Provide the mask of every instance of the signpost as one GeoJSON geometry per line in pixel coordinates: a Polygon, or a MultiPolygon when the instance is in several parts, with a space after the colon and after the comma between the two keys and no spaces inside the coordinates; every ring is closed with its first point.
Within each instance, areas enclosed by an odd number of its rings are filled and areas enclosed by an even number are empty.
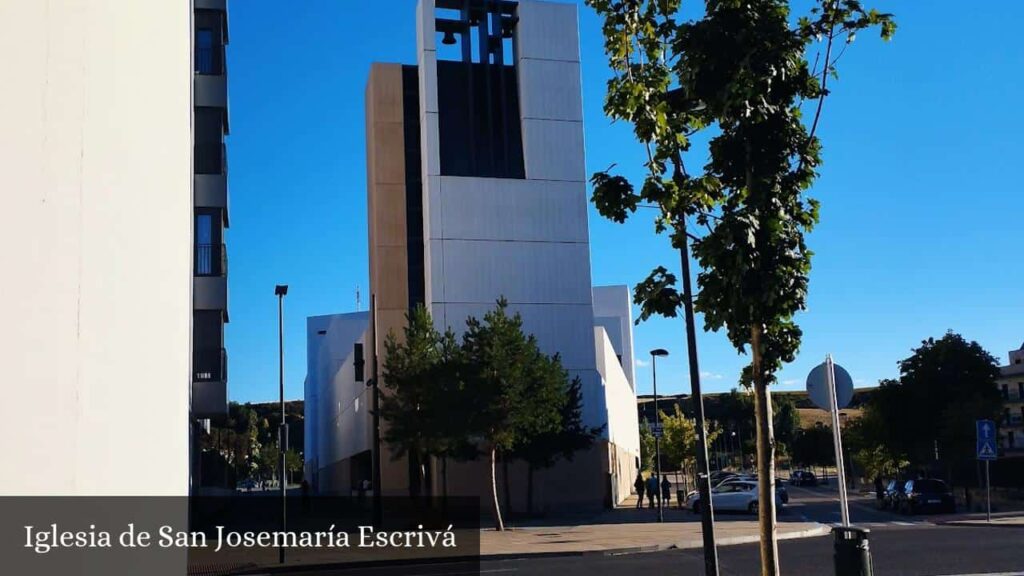
{"type": "Polygon", "coordinates": [[[996,432],[996,427],[994,422],[990,420],[976,420],[976,451],[977,459],[985,462],[986,502],[987,521],[991,522],[990,474],[990,462],[997,459],[996,432]]]}
{"type": "Polygon", "coordinates": [[[825,362],[812,370],[807,379],[807,389],[810,399],[821,408],[829,411],[831,416],[836,463],[837,483],[839,491],[842,526],[846,527],[850,526],[841,434],[839,418],[839,409],[847,406],[853,397],[853,386],[852,379],[847,371],[834,363],[829,353],[825,362]]]}
{"type": "Polygon", "coordinates": [[[663,437],[663,427],[662,423],[658,422],[650,425],[650,429],[654,438],[658,438],[659,439],[663,437]]]}

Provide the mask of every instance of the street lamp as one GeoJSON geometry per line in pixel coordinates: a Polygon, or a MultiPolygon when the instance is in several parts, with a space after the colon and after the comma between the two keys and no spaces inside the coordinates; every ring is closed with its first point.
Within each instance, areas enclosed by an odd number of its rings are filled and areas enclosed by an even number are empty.
{"type": "MultiPolygon", "coordinates": [[[[281,421],[279,428],[280,474],[280,489],[282,501],[281,518],[281,531],[286,532],[286,510],[287,506],[286,491],[286,458],[287,428],[285,417],[284,382],[283,324],[283,300],[288,291],[288,285],[276,285],[274,293],[279,299],[279,386],[281,421]]],[[[285,553],[283,545],[279,550],[279,562],[283,564],[285,560],[285,553]]]]}
{"type": "Polygon", "coordinates": [[[658,348],[650,351],[652,359],[652,376],[656,430],[655,438],[656,460],[656,474],[659,484],[657,488],[658,512],[658,522],[664,522],[663,504],[660,492],[661,491],[660,484],[662,481],[661,475],[660,446],[661,429],[660,416],[658,409],[658,397],[656,379],[656,357],[665,357],[669,355],[667,350],[658,348]]]}

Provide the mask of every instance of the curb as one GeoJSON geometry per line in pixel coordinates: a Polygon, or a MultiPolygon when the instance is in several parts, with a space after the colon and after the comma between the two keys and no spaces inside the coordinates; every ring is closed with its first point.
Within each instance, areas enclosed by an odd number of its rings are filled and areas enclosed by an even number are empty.
{"type": "MultiPolygon", "coordinates": [[[[805,538],[825,536],[831,534],[831,527],[820,523],[818,526],[800,531],[782,533],[777,535],[777,540],[781,541],[785,540],[805,538]]],[[[756,543],[760,541],[759,535],[755,535],[739,536],[717,539],[717,546],[727,546],[743,544],[756,543]]],[[[681,549],[691,549],[700,548],[703,546],[702,542],[696,541],[686,541],[674,547],[681,549]]]]}
{"type": "Polygon", "coordinates": [[[985,521],[965,520],[951,520],[936,523],[939,525],[944,526],[986,528],[1020,529],[1024,529],[1024,523],[1013,524],[1009,523],[989,523],[985,521]]]}

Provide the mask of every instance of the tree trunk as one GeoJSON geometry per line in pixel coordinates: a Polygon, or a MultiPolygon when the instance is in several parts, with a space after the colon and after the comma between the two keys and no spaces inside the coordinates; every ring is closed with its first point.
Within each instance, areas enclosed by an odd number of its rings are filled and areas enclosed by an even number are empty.
{"type": "Polygon", "coordinates": [[[774,440],[770,392],[762,368],[761,337],[761,327],[756,325],[751,329],[752,371],[755,394],[755,411],[757,442],[757,460],[759,500],[758,515],[760,534],[761,576],[779,576],[778,551],[776,533],[774,440]]]}
{"type": "Polygon", "coordinates": [[[528,464],[527,491],[527,515],[532,517],[533,513],[534,481],[534,468],[533,464],[528,464]]]}
{"type": "Polygon", "coordinates": [[[443,508],[447,513],[448,507],[448,459],[445,455],[442,460],[442,504],[443,508]]]}
{"type": "Polygon", "coordinates": [[[492,446],[490,452],[490,485],[491,491],[493,512],[495,521],[495,529],[498,531],[504,531],[504,526],[501,514],[497,491],[496,464],[496,447],[492,446]]]}
{"type": "Polygon", "coordinates": [[[511,492],[510,487],[510,482],[509,475],[510,477],[508,455],[503,452],[502,455],[503,481],[505,512],[508,517],[512,518],[511,492]]]}

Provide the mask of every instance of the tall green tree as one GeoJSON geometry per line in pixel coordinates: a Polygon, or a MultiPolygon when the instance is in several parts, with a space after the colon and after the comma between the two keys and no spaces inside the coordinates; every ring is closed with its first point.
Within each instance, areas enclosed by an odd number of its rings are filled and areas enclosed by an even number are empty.
{"type": "Polygon", "coordinates": [[[568,375],[562,367],[557,354],[548,365],[552,370],[548,377],[536,380],[535,384],[541,386],[560,386],[565,397],[563,401],[557,425],[543,432],[530,436],[515,448],[513,456],[526,462],[528,467],[527,478],[527,511],[532,515],[534,504],[534,475],[536,470],[551,468],[559,459],[572,460],[575,453],[590,448],[605,427],[591,427],[584,424],[582,417],[582,381],[576,376],[567,386],[563,385],[568,379],[568,375]]]}
{"type": "Polygon", "coordinates": [[[466,364],[467,387],[471,396],[471,411],[466,413],[489,461],[492,508],[497,531],[505,530],[497,491],[496,462],[499,454],[509,454],[518,446],[534,436],[557,431],[561,421],[561,412],[566,401],[566,384],[560,363],[541,353],[534,335],[523,334],[522,320],[518,313],[510,316],[507,312],[508,302],[502,297],[493,310],[486,313],[482,321],[474,317],[467,319],[462,348],[466,364]]]}
{"type": "Polygon", "coordinates": [[[762,575],[779,575],[775,529],[772,410],[768,387],[777,371],[797,353],[801,334],[792,317],[805,306],[810,254],[803,236],[818,220],[818,204],[802,196],[814,180],[820,161],[820,143],[815,135],[830,75],[835,76],[837,56],[831,54],[834,42],[852,43],[859,30],[877,25],[886,40],[896,30],[891,16],[864,8],[859,0],[817,0],[809,14],[793,24],[788,0],[706,0],[700,20],[688,20],[681,12],[681,0],[586,0],[604,20],[605,51],[615,76],[609,81],[604,111],[612,118],[630,122],[638,139],[647,146],[646,175],[638,192],[626,178],[605,172],[593,175],[595,204],[603,215],[621,222],[644,201],[657,206],[656,232],[670,232],[672,245],[682,253],[683,294],[675,289],[675,276],[660,266],[635,291],[642,319],[652,314],[674,316],[681,303],[690,317],[688,241],[692,239],[699,266],[697,306],[709,330],[725,329],[737,351],[751,354],[750,380],[755,392],[760,502],[762,575]],[[708,146],[709,159],[701,172],[684,162],[693,134],[711,125],[717,129],[708,146]],[[804,124],[801,105],[812,101],[816,111],[809,128],[804,124]],[[688,217],[709,230],[703,239],[693,235],[686,222],[688,217]],[[815,45],[823,47],[824,55],[813,68],[806,56],[815,45]]]}
{"type": "Polygon", "coordinates": [[[900,376],[898,380],[884,382],[872,397],[866,409],[866,434],[878,444],[892,447],[918,468],[949,474],[954,481],[969,482],[973,479],[976,419],[996,419],[1003,402],[996,381],[1000,374],[998,361],[977,343],[951,331],[940,338],[928,338],[907,358],[899,362],[900,376]]]}
{"type": "Polygon", "coordinates": [[[407,319],[401,339],[390,333],[385,340],[385,357],[382,380],[387,392],[381,395],[380,416],[389,424],[382,438],[391,446],[396,458],[407,456],[409,460],[410,480],[410,496],[420,496],[425,490],[425,467],[431,457],[440,458],[444,467],[442,471],[445,496],[447,492],[447,458],[463,460],[476,456],[471,439],[472,430],[464,419],[451,418],[451,414],[468,410],[467,390],[463,377],[464,370],[463,357],[454,333],[449,329],[443,334],[436,330],[429,312],[421,304],[405,315],[407,319]]]}
{"type": "Polygon", "coordinates": [[[387,423],[382,439],[392,448],[394,458],[408,457],[410,473],[410,496],[419,496],[423,488],[424,476],[422,466],[439,435],[434,417],[437,402],[442,402],[435,379],[440,358],[440,336],[425,308],[421,305],[406,314],[406,320],[401,339],[393,332],[388,334],[384,342],[385,354],[382,369],[382,383],[385,391],[381,395],[379,409],[381,419],[387,423]]]}

